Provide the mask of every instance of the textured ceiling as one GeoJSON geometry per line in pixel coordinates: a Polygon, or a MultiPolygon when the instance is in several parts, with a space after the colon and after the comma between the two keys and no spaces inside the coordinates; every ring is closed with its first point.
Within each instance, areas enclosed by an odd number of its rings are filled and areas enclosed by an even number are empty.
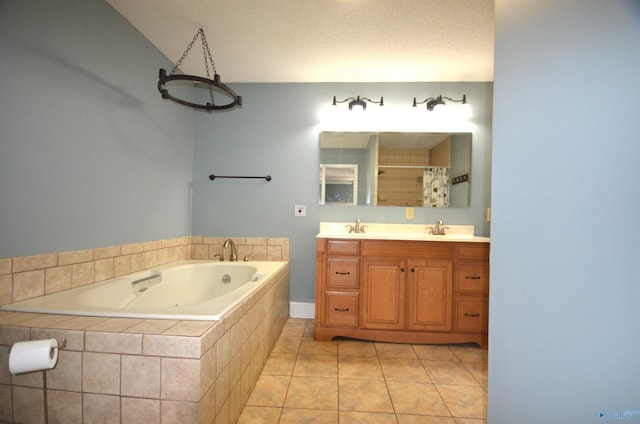
{"type": "MultiPolygon", "coordinates": [[[[391,82],[414,81],[493,81],[494,0],[134,0],[106,0],[175,64],[201,25],[204,29],[217,70],[224,82],[391,82]]],[[[186,74],[205,75],[201,48],[198,42],[180,67],[186,74]]]]}

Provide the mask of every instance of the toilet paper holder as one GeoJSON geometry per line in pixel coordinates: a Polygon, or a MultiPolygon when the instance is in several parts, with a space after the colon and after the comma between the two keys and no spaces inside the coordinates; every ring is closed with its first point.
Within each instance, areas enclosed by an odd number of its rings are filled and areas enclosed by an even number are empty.
{"type": "MultiPolygon", "coordinates": [[[[65,338],[61,338],[60,340],[56,339],[58,343],[58,349],[60,350],[66,348],[67,344],[67,340],[65,338]]],[[[13,346],[11,346],[8,351],[8,353],[10,353],[13,346]]]]}

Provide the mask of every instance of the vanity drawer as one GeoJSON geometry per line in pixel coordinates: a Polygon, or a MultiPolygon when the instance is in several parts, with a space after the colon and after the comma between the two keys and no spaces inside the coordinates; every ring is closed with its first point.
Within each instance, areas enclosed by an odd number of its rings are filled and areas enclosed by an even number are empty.
{"type": "Polygon", "coordinates": [[[326,292],[326,321],[325,325],[329,326],[358,327],[358,304],[359,294],[355,292],[353,293],[346,293],[326,292]]]}
{"type": "Polygon", "coordinates": [[[328,240],[327,247],[327,253],[330,254],[359,255],[360,251],[360,241],[356,240],[340,240],[332,239],[328,240]]]}
{"type": "Polygon", "coordinates": [[[454,255],[456,259],[467,259],[489,261],[490,247],[489,243],[462,242],[464,243],[455,243],[454,255]]]}
{"type": "Polygon", "coordinates": [[[358,277],[359,259],[345,258],[337,258],[329,257],[327,260],[327,288],[332,289],[358,289],[358,277]]]}
{"type": "Polygon", "coordinates": [[[463,332],[469,332],[488,333],[488,300],[485,298],[464,298],[460,297],[456,299],[456,311],[455,330],[463,332]]]}
{"type": "Polygon", "coordinates": [[[487,294],[489,290],[489,263],[479,263],[469,262],[467,263],[456,263],[455,268],[455,289],[457,293],[487,294]]]}

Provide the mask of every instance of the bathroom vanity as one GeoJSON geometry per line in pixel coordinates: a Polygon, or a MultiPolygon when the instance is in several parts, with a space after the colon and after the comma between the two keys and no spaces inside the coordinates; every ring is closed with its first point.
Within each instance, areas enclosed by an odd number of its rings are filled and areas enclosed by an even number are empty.
{"type": "Polygon", "coordinates": [[[473,236],[473,226],[452,226],[446,235],[429,235],[427,225],[381,224],[365,224],[365,233],[348,233],[348,223],[321,223],[321,230],[316,239],[316,310],[314,339],[319,340],[330,340],[338,336],[378,341],[410,343],[457,343],[474,342],[486,348],[488,328],[489,251],[489,238],[473,236]]]}

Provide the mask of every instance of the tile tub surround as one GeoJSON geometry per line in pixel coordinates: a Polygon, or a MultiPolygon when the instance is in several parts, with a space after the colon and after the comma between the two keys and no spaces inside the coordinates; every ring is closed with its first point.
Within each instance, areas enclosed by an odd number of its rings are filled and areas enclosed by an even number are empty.
{"type": "MultiPolygon", "coordinates": [[[[0,422],[44,422],[43,372],[10,375],[8,368],[9,347],[15,342],[48,338],[67,339],[67,348],[61,350],[57,367],[47,372],[48,415],[51,422],[182,423],[230,423],[235,422],[288,316],[289,266],[278,273],[258,291],[218,322],[156,320],[36,314],[0,311],[0,422]]],[[[167,253],[171,259],[209,259],[203,252],[215,254],[217,244],[221,248],[224,238],[191,237],[175,240],[175,245],[161,247],[173,241],[151,242],[159,249],[142,250],[148,267],[157,266],[156,258],[165,253],[145,254],[153,250],[169,249],[167,253]],[[175,255],[168,252],[174,247],[175,255]]],[[[262,251],[269,259],[288,260],[288,239],[248,239],[234,238],[240,249],[254,249],[258,260],[262,251]]],[[[20,267],[22,258],[0,259],[0,277],[25,272],[20,267]]],[[[53,268],[52,255],[66,257],[66,254],[38,255],[38,261],[45,260],[53,268]]],[[[125,246],[120,246],[120,253],[126,252],[125,246]]],[[[88,253],[82,253],[82,258],[89,259],[88,253]]]]}
{"type": "MultiPolygon", "coordinates": [[[[87,285],[143,270],[187,259],[219,260],[215,255],[222,252],[222,246],[226,237],[213,237],[192,236],[100,248],[7,258],[0,258],[0,306],[23,300],[87,285]]],[[[237,245],[239,260],[251,254],[251,260],[274,261],[289,261],[289,241],[285,238],[243,238],[231,237],[237,245]]],[[[227,248],[226,256],[228,260],[229,253],[227,248]]]]}

